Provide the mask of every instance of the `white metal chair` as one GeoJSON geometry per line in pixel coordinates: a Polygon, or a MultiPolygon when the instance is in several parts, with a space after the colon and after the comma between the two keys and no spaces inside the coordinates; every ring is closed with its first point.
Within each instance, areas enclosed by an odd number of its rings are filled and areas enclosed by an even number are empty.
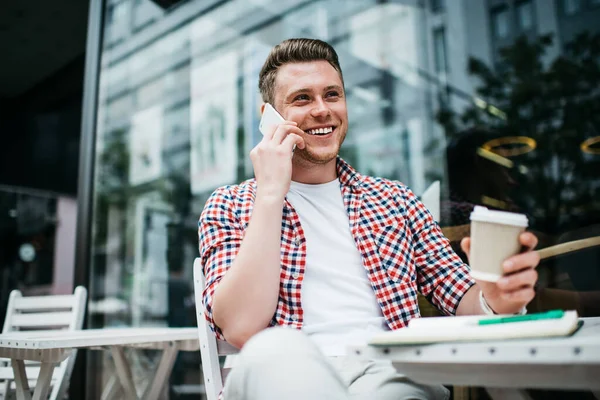
{"type": "MultiPolygon", "coordinates": [[[[45,330],[78,330],[82,327],[87,297],[87,291],[83,286],[78,286],[72,295],[31,296],[23,297],[20,291],[14,290],[10,293],[5,320],[2,333],[18,331],[45,330]]],[[[57,400],[63,398],[67,389],[76,356],[76,350],[72,355],[57,366],[52,376],[52,391],[49,397],[50,400],[57,400]]],[[[14,386],[14,376],[10,360],[0,358],[0,400],[6,399],[14,386]]],[[[28,377],[39,377],[40,366],[34,363],[28,363],[26,368],[28,377]]],[[[35,387],[36,378],[30,382],[31,389],[35,387]]]]}
{"type": "Polygon", "coordinates": [[[421,196],[421,200],[424,205],[428,208],[432,215],[435,221],[440,222],[440,181],[434,181],[423,193],[421,196]]]}
{"type": "Polygon", "coordinates": [[[201,357],[203,375],[207,400],[217,400],[223,388],[225,378],[231,367],[232,361],[230,357],[225,362],[223,368],[218,356],[226,356],[236,354],[239,350],[225,341],[218,340],[206,321],[202,299],[202,295],[205,284],[205,279],[202,266],[199,258],[196,257],[193,268],[196,311],[201,357]]]}

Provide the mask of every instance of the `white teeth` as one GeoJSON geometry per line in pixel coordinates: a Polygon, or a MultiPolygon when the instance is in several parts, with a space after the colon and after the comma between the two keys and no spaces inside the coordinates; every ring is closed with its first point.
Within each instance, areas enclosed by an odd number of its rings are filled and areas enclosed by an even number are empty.
{"type": "Polygon", "coordinates": [[[308,134],[315,135],[327,134],[332,132],[334,128],[330,127],[326,127],[328,128],[319,128],[306,131],[308,134]]]}

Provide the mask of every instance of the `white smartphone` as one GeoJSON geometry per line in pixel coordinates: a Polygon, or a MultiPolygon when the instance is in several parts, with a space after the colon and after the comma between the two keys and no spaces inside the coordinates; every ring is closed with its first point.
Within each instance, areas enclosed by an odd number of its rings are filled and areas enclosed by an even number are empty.
{"type": "Polygon", "coordinates": [[[278,125],[286,121],[269,103],[266,103],[263,112],[259,125],[259,129],[262,134],[265,135],[265,132],[269,131],[274,125],[278,125]]]}

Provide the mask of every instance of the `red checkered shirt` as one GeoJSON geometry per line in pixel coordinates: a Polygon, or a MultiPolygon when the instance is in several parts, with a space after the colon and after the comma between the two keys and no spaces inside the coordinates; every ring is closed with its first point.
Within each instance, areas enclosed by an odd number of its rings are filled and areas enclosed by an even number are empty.
{"type": "MultiPolygon", "coordinates": [[[[423,294],[444,314],[454,315],[462,297],[474,283],[469,273],[469,268],[455,253],[428,211],[411,190],[399,182],[361,175],[338,157],[337,170],[344,203],[349,219],[351,231],[384,317],[390,329],[398,329],[407,325],[410,319],[420,316],[416,292],[423,294]]],[[[256,192],[256,181],[252,179],[237,185],[223,187],[216,190],[207,201],[199,221],[199,249],[206,282],[203,297],[207,320],[219,339],[225,339],[213,319],[213,301],[215,289],[234,261],[251,218],[256,192]]],[[[301,285],[306,263],[307,248],[299,217],[287,199],[282,210],[280,295],[276,309],[270,324],[288,326],[300,329],[303,323],[303,314],[301,298],[301,285]]]]}

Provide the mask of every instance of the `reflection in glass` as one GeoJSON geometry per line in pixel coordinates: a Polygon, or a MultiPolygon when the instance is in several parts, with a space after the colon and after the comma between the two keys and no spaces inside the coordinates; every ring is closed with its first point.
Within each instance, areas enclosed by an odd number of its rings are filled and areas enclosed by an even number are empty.
{"type": "Polygon", "coordinates": [[[536,141],[532,138],[521,136],[515,137],[502,137],[488,141],[482,145],[482,149],[488,150],[504,157],[516,157],[527,153],[536,149],[537,145],[536,141]]]}
{"type": "Polygon", "coordinates": [[[430,5],[430,7],[432,12],[436,13],[441,11],[445,8],[445,4],[446,0],[430,0],[431,7],[430,5]]]}
{"type": "Polygon", "coordinates": [[[517,4],[516,8],[517,16],[518,23],[521,30],[525,31],[533,28],[533,5],[531,0],[527,0],[517,4]]]}
{"type": "Polygon", "coordinates": [[[584,141],[581,145],[581,150],[586,153],[596,155],[600,155],[600,136],[596,136],[596,137],[589,138],[584,141]]]}
{"type": "Polygon", "coordinates": [[[581,0],[564,0],[562,1],[564,13],[567,15],[573,15],[579,11],[581,7],[581,0]]]}
{"type": "Polygon", "coordinates": [[[447,71],[446,46],[445,31],[443,28],[439,28],[434,31],[434,44],[435,64],[435,68],[438,73],[447,71]]]}
{"type": "Polygon", "coordinates": [[[492,22],[493,33],[496,38],[501,39],[508,37],[510,27],[509,26],[509,10],[505,7],[493,9],[491,16],[492,22]]]}

